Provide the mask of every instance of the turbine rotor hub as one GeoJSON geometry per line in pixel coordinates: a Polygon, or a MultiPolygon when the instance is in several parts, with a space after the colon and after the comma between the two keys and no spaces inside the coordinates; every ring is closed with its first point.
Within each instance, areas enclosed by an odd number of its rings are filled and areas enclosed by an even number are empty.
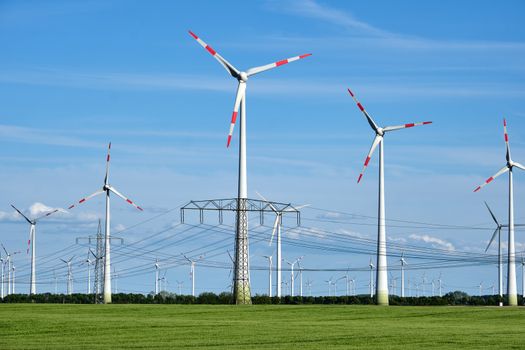
{"type": "Polygon", "coordinates": [[[239,80],[243,82],[247,82],[248,78],[247,73],[245,72],[240,72],[239,75],[239,80]]]}

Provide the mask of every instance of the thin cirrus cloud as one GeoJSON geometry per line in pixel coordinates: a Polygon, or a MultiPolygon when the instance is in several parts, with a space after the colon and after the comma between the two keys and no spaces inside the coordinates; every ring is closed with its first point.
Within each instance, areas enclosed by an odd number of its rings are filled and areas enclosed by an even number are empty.
{"type": "Polygon", "coordinates": [[[421,235],[417,234],[412,234],[408,237],[413,240],[431,244],[433,248],[439,248],[444,249],[448,251],[455,251],[455,246],[451,243],[443,239],[435,237],[425,234],[421,235]]]}

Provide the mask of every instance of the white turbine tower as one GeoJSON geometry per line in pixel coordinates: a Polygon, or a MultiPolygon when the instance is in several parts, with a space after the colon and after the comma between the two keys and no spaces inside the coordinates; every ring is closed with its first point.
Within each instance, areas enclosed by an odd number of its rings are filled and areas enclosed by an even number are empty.
{"type": "Polygon", "coordinates": [[[83,263],[86,264],[87,270],[87,293],[88,295],[91,294],[91,266],[93,261],[90,259],[90,255],[91,255],[95,256],[91,249],[89,249],[87,254],[87,258],[85,259],[83,263]]]}
{"type": "Polygon", "coordinates": [[[7,266],[7,293],[4,295],[8,295],[13,294],[14,277],[13,266],[13,255],[21,253],[18,251],[10,253],[8,252],[3,244],[1,244],[1,245],[3,249],[6,254],[6,262],[5,262],[7,266]]]}
{"type": "Polygon", "coordinates": [[[513,161],[511,157],[510,146],[509,147],[506,119],[503,120],[504,128],[504,138],[506,146],[506,165],[494,175],[486,180],[483,184],[477,187],[474,192],[478,191],[483,187],[491,182],[496,178],[506,172],[509,172],[509,199],[508,242],[508,258],[507,287],[507,301],[509,306],[517,306],[517,294],[515,256],[514,221],[514,201],[513,197],[514,193],[513,188],[513,168],[516,167],[522,170],[525,170],[525,166],[513,161]]]}
{"type": "Polygon", "coordinates": [[[0,262],[1,276],[0,293],[0,298],[3,299],[4,297],[4,269],[5,261],[1,256],[1,251],[0,254],[0,262]]]}
{"type": "Polygon", "coordinates": [[[227,147],[229,147],[237,117],[240,109],[240,131],[239,154],[239,168],[238,189],[237,218],[235,260],[234,287],[234,299],[236,304],[251,304],[251,297],[249,275],[248,230],[248,223],[246,211],[247,189],[246,138],[246,85],[249,78],[254,75],[309,56],[311,54],[305,54],[262,66],[251,68],[245,71],[240,71],[225,59],[194,33],[189,31],[190,35],[218,61],[226,70],[230,75],[238,81],[238,85],[227,142],[227,147]]]}
{"type": "Polygon", "coordinates": [[[15,206],[11,204],[11,205],[30,225],[28,245],[27,251],[29,252],[30,245],[31,247],[31,262],[30,285],[30,295],[36,294],[36,226],[37,222],[41,219],[49,216],[58,211],[58,209],[53,210],[48,212],[41,216],[36,218],[30,219],[19,210],[15,206]]]}
{"type": "Polygon", "coordinates": [[[268,259],[269,265],[269,273],[268,295],[271,299],[272,295],[272,261],[273,257],[272,255],[266,256],[265,254],[264,258],[268,259]]]}
{"type": "Polygon", "coordinates": [[[400,259],[401,267],[401,297],[405,297],[405,281],[404,283],[405,277],[405,266],[408,265],[404,257],[404,253],[403,252],[400,259]]]}
{"type": "Polygon", "coordinates": [[[73,255],[69,260],[65,261],[67,260],[59,259],[63,262],[67,264],[67,294],[70,295],[73,293],[73,285],[72,268],[71,263],[74,257],[73,255]]]}
{"type": "MultiPolygon", "coordinates": [[[[109,175],[110,157],[111,143],[109,143],[106,161],[106,169],[103,187],[94,193],[78,201],[79,205],[96,196],[104,193],[106,198],[105,199],[106,209],[105,213],[106,217],[105,226],[105,243],[104,266],[104,303],[111,303],[111,297],[112,293],[111,284],[111,255],[110,240],[111,242],[110,233],[110,193],[113,193],[142,212],[144,210],[132,201],[119,192],[112,186],[109,183],[109,175]]],[[[68,209],[74,208],[77,204],[77,203],[68,207],[68,209]]]]}
{"type": "Polygon", "coordinates": [[[388,305],[388,282],[387,267],[386,244],[385,198],[384,189],[384,144],[383,140],[385,133],[392,131],[408,128],[421,125],[431,124],[432,122],[409,123],[397,126],[388,126],[383,128],[378,126],[364,108],[354,95],[350,89],[348,89],[349,93],[365,116],[370,126],[376,134],[369,152],[365,160],[363,169],[357,181],[359,183],[367,167],[373,153],[379,144],[379,192],[378,215],[378,232],[377,255],[377,280],[376,284],[377,304],[382,305],[388,305]]]}

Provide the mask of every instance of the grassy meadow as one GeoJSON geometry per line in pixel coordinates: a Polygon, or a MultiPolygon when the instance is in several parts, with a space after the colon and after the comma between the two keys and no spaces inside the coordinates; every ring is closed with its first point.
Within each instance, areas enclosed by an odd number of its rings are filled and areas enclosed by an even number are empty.
{"type": "Polygon", "coordinates": [[[430,348],[455,349],[460,348],[525,349],[525,308],[469,307],[401,307],[300,305],[259,305],[238,307],[226,305],[120,305],[0,304],[0,349],[33,349],[37,348],[58,349],[184,349],[350,349],[354,348],[401,349],[423,349],[430,348]]]}

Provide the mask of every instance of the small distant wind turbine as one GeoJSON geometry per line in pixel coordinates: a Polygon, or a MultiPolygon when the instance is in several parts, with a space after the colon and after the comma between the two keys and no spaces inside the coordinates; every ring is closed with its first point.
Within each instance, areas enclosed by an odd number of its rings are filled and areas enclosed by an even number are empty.
{"type": "Polygon", "coordinates": [[[0,298],[3,299],[4,297],[4,269],[5,261],[3,257],[2,259],[1,253],[0,251],[0,260],[1,276],[0,293],[0,298]]]}
{"type": "Polygon", "coordinates": [[[13,288],[14,284],[13,260],[13,256],[20,253],[20,251],[18,251],[10,253],[8,252],[3,244],[1,244],[1,245],[3,249],[6,254],[6,261],[8,273],[7,290],[7,295],[13,294],[14,286],[13,288]]]}
{"type": "Polygon", "coordinates": [[[369,284],[370,288],[370,297],[372,298],[374,295],[373,275],[374,267],[375,267],[372,261],[372,258],[370,258],[369,269],[370,267],[370,280],[369,284]]]}
{"type": "Polygon", "coordinates": [[[179,281],[177,280],[178,292],[179,295],[182,295],[182,287],[184,283],[183,281],[179,281]]]}
{"type": "Polygon", "coordinates": [[[11,207],[17,211],[30,225],[29,237],[28,244],[27,252],[28,252],[31,245],[31,266],[30,289],[30,295],[36,294],[36,226],[37,222],[41,219],[49,216],[59,211],[58,209],[53,210],[46,213],[36,218],[30,219],[25,215],[17,208],[11,204],[11,207]]]}
{"type": "Polygon", "coordinates": [[[377,303],[380,305],[388,305],[388,283],[387,268],[386,245],[386,232],[385,209],[384,178],[384,144],[383,140],[385,133],[389,132],[421,125],[431,124],[431,121],[416,123],[412,123],[396,126],[379,127],[357,99],[349,88],[348,91],[367,120],[370,126],[376,134],[370,150],[365,160],[363,169],[357,181],[359,183],[367,167],[373,153],[379,144],[379,192],[378,215],[378,233],[377,256],[377,281],[376,285],[377,303]]]}
{"type": "Polygon", "coordinates": [[[71,263],[74,257],[73,255],[69,260],[59,259],[63,262],[67,264],[67,294],[70,295],[73,293],[73,283],[72,268],[71,263]]]}
{"type": "Polygon", "coordinates": [[[303,256],[300,257],[295,260],[296,261],[291,262],[285,259],[283,259],[289,266],[290,264],[291,270],[290,284],[291,286],[291,295],[293,298],[294,294],[294,283],[295,285],[294,276],[294,265],[300,261],[303,257],[303,256]]]}
{"type": "MultiPolygon", "coordinates": [[[[271,236],[269,242],[270,247],[274,236],[276,237],[276,266],[276,296],[281,297],[282,271],[281,263],[282,263],[281,237],[282,227],[282,217],[283,213],[291,211],[289,207],[280,211],[269,201],[263,196],[258,192],[256,192],[261,199],[267,203],[276,216],[273,227],[271,236]]],[[[309,204],[305,205],[302,205],[294,208],[294,211],[298,210],[305,207],[309,206],[309,204]]]]}
{"type": "Polygon", "coordinates": [[[506,165],[502,168],[494,175],[486,180],[483,184],[477,187],[473,192],[476,192],[499,176],[507,172],[509,173],[509,198],[508,243],[508,257],[507,290],[508,306],[517,306],[517,294],[515,257],[514,216],[514,202],[513,179],[513,171],[514,167],[525,170],[525,167],[519,163],[512,160],[511,155],[506,120],[503,120],[504,130],[504,138],[506,146],[506,165]]]}
{"type": "Polygon", "coordinates": [[[156,259],[154,267],[155,267],[155,295],[159,294],[159,268],[158,259],[156,259]]]}
{"type": "Polygon", "coordinates": [[[87,293],[88,295],[91,294],[91,271],[91,267],[93,260],[90,259],[90,255],[91,255],[95,256],[91,249],[88,250],[86,261],[85,259],[82,264],[85,264],[87,269],[87,293]]]}
{"type": "Polygon", "coordinates": [[[271,255],[266,256],[265,254],[264,258],[268,259],[269,265],[269,274],[268,295],[271,299],[272,295],[272,260],[273,256],[271,255]]]}
{"type": "Polygon", "coordinates": [[[204,258],[201,255],[198,260],[193,260],[187,257],[186,255],[182,254],[187,261],[190,262],[191,267],[190,271],[190,275],[192,284],[192,296],[195,296],[195,266],[196,262],[204,258]]]}
{"type": "Polygon", "coordinates": [[[400,259],[401,267],[401,297],[405,297],[405,266],[408,265],[404,257],[404,253],[403,252],[400,259]]]}
{"type": "Polygon", "coordinates": [[[328,296],[331,296],[331,286],[333,283],[332,277],[331,276],[329,280],[326,280],[324,281],[328,283],[328,296]]]}
{"type": "Polygon", "coordinates": [[[111,257],[110,240],[111,242],[110,233],[110,193],[113,193],[124,200],[129,204],[141,211],[143,211],[143,209],[128,198],[126,197],[109,184],[109,177],[110,157],[111,143],[109,143],[106,161],[106,169],[103,187],[94,193],[78,201],[78,203],[69,206],[68,209],[74,208],[77,204],[81,204],[90,199],[98,195],[105,193],[106,199],[106,207],[105,238],[104,270],[104,303],[111,303],[111,296],[112,292],[111,283],[111,257]]]}

